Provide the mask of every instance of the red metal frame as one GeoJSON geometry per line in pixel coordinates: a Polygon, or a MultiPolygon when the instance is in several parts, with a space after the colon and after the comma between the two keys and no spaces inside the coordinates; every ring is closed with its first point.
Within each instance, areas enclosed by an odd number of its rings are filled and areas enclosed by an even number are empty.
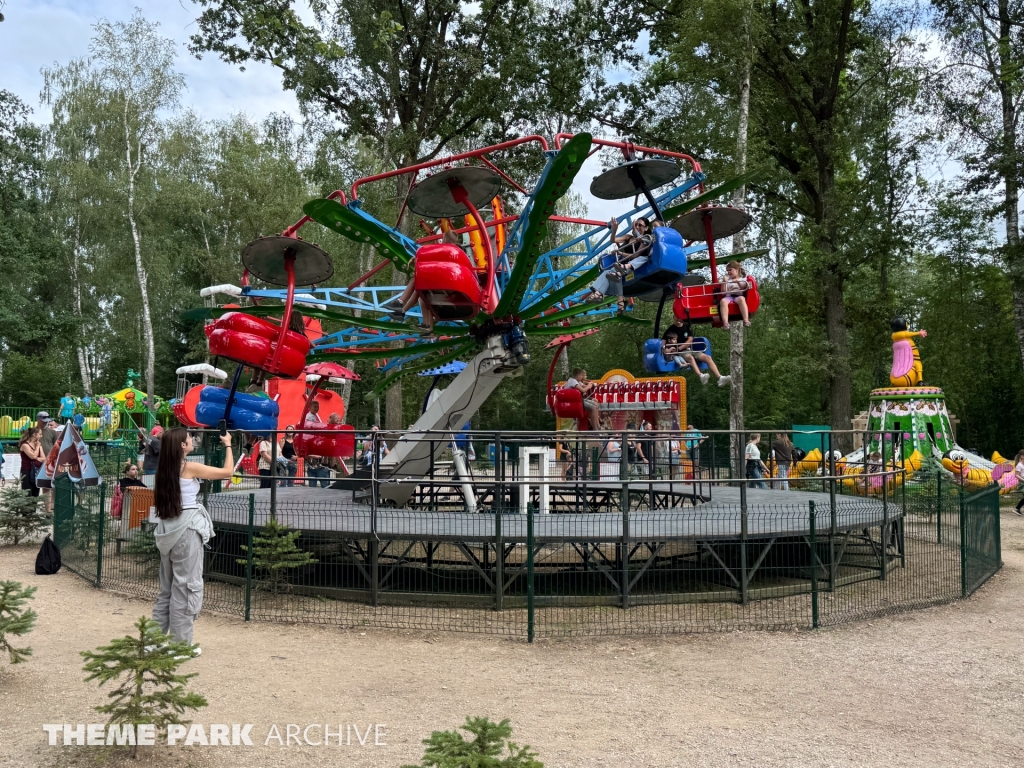
{"type": "MultiPolygon", "coordinates": [[[[629,160],[636,151],[682,159],[690,164],[694,172],[701,172],[701,167],[698,161],[688,154],[648,147],[627,142],[614,141],[594,137],[591,142],[595,145],[613,147],[622,150],[625,157],[629,160]]],[[[561,140],[570,140],[576,135],[572,133],[559,133],[554,137],[555,149],[561,149],[561,140]]],[[[705,191],[702,183],[698,186],[701,192],[705,191]]]]}
{"type": "Polygon", "coordinates": [[[365,184],[410,173],[417,173],[421,170],[436,167],[471,158],[478,158],[490,153],[530,143],[540,143],[542,151],[549,151],[549,144],[543,136],[537,135],[532,135],[490,146],[390,171],[361,178],[352,185],[351,196],[353,200],[358,200],[358,188],[365,184]]]}

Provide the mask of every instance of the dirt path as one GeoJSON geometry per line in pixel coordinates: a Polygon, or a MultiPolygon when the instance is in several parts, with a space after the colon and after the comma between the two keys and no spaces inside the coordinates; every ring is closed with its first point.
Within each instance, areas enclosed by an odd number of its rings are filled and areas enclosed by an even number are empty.
{"type": "Polygon", "coordinates": [[[36,548],[0,549],[0,577],[37,585],[38,626],[29,639],[36,653],[29,663],[12,668],[0,662],[0,765],[20,768],[111,765],[204,767],[237,766],[396,766],[419,761],[422,739],[433,730],[452,728],[470,714],[512,719],[517,741],[533,745],[548,768],[576,766],[780,766],[1019,766],[1024,764],[1024,668],[1020,660],[1024,621],[1018,596],[1024,587],[1024,518],[1003,512],[1003,571],[968,602],[812,633],[758,633],[526,642],[483,636],[246,623],[208,612],[196,626],[204,655],[188,665],[200,674],[193,685],[211,704],[194,718],[200,723],[252,723],[253,747],[148,747],[137,762],[99,748],[48,747],[42,724],[103,722],[90,709],[104,700],[104,692],[82,682],[80,650],[92,649],[130,631],[130,624],[151,605],[91,589],[71,573],[39,578],[31,573],[36,548]],[[263,745],[274,723],[286,737],[286,724],[325,724],[385,724],[384,746],[357,746],[293,746],[263,745]]]}

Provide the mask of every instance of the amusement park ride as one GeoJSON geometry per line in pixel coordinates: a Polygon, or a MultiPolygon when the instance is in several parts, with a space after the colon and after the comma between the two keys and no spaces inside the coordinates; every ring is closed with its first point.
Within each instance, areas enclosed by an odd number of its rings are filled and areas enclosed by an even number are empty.
{"type": "MultiPolygon", "coordinates": [[[[215,287],[250,306],[229,305],[192,311],[191,318],[205,318],[213,370],[182,368],[181,375],[203,373],[203,383],[189,390],[182,384],[176,402],[186,423],[259,432],[279,428],[280,405],[264,393],[238,392],[242,368],[251,369],[256,386],[271,376],[289,380],[315,376],[335,381],[359,377],[337,363],[361,359],[374,359],[386,375],[367,397],[374,398],[405,376],[438,370],[457,360],[465,363],[448,386],[430,399],[421,416],[380,464],[380,475],[405,478],[422,476],[447,444],[416,438],[426,431],[459,432],[505,377],[515,377],[530,360],[530,340],[549,337],[557,350],[609,323],[649,326],[648,322],[615,310],[615,297],[587,304],[588,287],[615,260],[613,234],[605,222],[555,215],[555,204],[570,188],[586,158],[605,147],[620,151],[624,162],[596,176],[590,189],[597,198],[635,201],[621,221],[626,231],[642,216],[668,224],[654,229],[647,261],[623,277],[623,295],[659,304],[650,350],[657,344],[663,308],[670,298],[673,312],[695,324],[722,325],[719,308],[724,286],[720,281],[714,241],[738,232],[751,221],[745,211],[711,203],[747,181],[743,176],[706,192],[700,165],[689,155],[575,134],[558,134],[552,145],[536,135],[360,179],[352,185],[349,196],[340,190],[304,205],[304,217],[279,235],[260,238],[243,249],[243,288],[215,287]],[[311,220],[375,251],[382,261],[345,288],[321,287],[334,273],[332,259],[318,246],[298,237],[298,230],[311,220]],[[359,196],[362,187],[402,177],[410,189],[393,227],[367,213],[359,196]],[[508,151],[536,151],[545,164],[533,189],[499,166],[508,151]],[[547,251],[543,247],[550,220],[583,226],[583,233],[547,251]],[[404,304],[409,318],[423,318],[416,299],[434,320],[432,335],[386,318],[404,304]],[[367,282],[389,264],[411,277],[411,286],[373,286],[367,282]],[[228,378],[217,366],[220,358],[239,364],[229,388],[206,385],[207,378],[228,378]],[[418,241],[404,234],[403,219],[414,216],[428,233],[418,241]],[[446,231],[469,235],[471,254],[458,245],[441,241],[446,231]],[[339,331],[310,333],[309,322],[337,324],[339,331]],[[293,321],[300,302],[306,333],[293,321]],[[275,288],[246,286],[249,275],[275,288]],[[692,270],[709,267],[710,280],[692,270]],[[708,258],[691,258],[704,250],[708,258]]],[[[571,392],[550,392],[549,403],[558,417],[581,417],[582,406],[571,392]]],[[[348,453],[350,433],[317,438],[319,456],[348,453]]],[[[682,369],[659,354],[644,354],[647,370],[665,375],[682,369]]],[[[401,505],[413,491],[410,483],[381,487],[381,495],[401,505]]],[[[679,400],[670,387],[643,389],[643,398],[679,400]]],[[[750,279],[746,302],[752,316],[759,304],[756,284],[750,279]]],[[[316,394],[316,383],[305,395],[305,409],[316,394]]]]}

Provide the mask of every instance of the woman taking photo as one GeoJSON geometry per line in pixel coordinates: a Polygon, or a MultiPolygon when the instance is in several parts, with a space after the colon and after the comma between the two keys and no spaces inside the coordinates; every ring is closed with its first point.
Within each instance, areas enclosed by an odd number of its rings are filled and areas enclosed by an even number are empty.
{"type": "MultiPolygon", "coordinates": [[[[234,465],[230,435],[221,436],[226,451],[223,465],[220,469],[185,460],[194,447],[192,435],[184,428],[172,428],[162,434],[155,485],[155,508],[159,521],[154,532],[156,545],[160,553],[159,591],[152,617],[160,626],[161,631],[179,641],[192,643],[194,622],[200,611],[203,597],[203,547],[214,534],[212,519],[198,499],[200,480],[227,480],[232,477],[234,465]]],[[[196,647],[193,654],[199,655],[200,649],[196,647]]]]}
{"type": "Polygon", "coordinates": [[[46,458],[41,447],[41,430],[35,426],[24,432],[19,441],[19,450],[21,457],[21,489],[29,491],[30,496],[36,497],[40,496],[40,490],[36,484],[36,477],[46,458]]]}

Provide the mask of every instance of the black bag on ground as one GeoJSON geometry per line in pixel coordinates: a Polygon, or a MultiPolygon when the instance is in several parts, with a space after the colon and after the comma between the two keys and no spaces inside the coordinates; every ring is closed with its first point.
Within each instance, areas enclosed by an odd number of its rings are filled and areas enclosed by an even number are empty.
{"type": "Polygon", "coordinates": [[[59,570],[61,566],[61,555],[59,549],[52,539],[50,535],[47,535],[42,544],[36,559],[35,569],[36,575],[49,575],[56,574],[59,570]]]}

